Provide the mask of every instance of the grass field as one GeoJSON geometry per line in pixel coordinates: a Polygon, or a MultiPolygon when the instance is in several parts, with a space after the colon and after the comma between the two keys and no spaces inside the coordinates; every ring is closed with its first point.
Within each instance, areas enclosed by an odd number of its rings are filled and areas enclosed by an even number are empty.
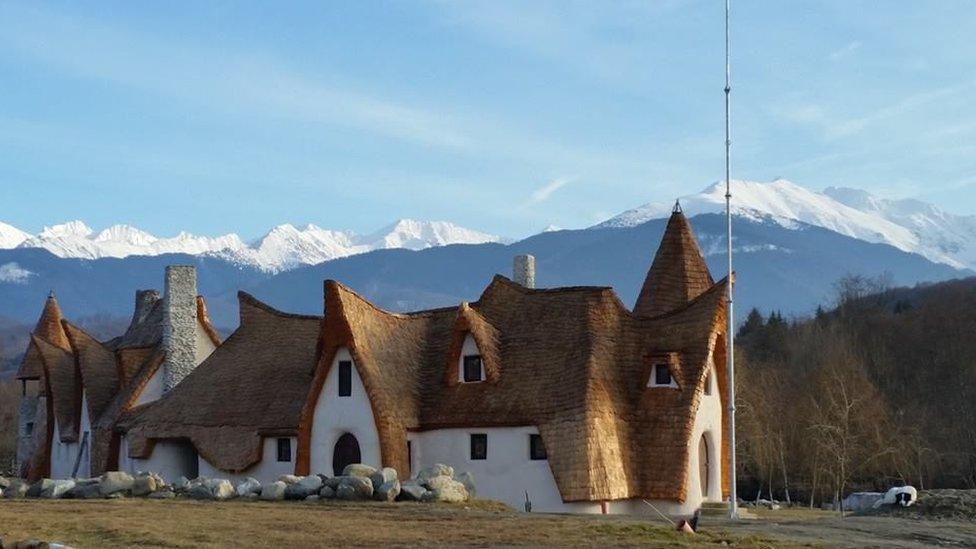
{"type": "Polygon", "coordinates": [[[664,547],[726,544],[738,547],[783,547],[758,533],[734,535],[712,532],[689,536],[639,518],[628,519],[515,513],[500,505],[487,502],[465,505],[283,502],[275,503],[233,501],[216,503],[185,500],[154,501],[131,499],[123,500],[0,500],[0,533],[8,542],[31,538],[66,543],[76,547],[156,546],[161,547],[289,547],[426,545],[459,546],[626,546],[664,547]]]}
{"type": "Polygon", "coordinates": [[[201,502],[183,499],[163,501],[126,499],[122,500],[0,500],[0,536],[8,542],[33,538],[64,543],[77,547],[312,547],[329,546],[358,547],[419,545],[492,547],[496,546],[685,547],[889,547],[976,546],[976,525],[971,521],[934,521],[888,517],[840,517],[832,513],[800,510],[760,511],[760,520],[732,522],[707,517],[699,534],[688,536],[644,517],[521,514],[493,502],[477,502],[467,505],[324,502],[201,502]]]}

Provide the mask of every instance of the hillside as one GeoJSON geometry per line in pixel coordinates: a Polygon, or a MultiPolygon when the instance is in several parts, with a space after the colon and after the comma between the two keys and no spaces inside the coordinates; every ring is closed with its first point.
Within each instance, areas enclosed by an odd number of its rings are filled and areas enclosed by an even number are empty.
{"type": "Polygon", "coordinates": [[[976,363],[976,277],[909,288],[889,289],[883,278],[847,277],[836,285],[835,309],[819,311],[814,317],[790,321],[777,314],[766,317],[753,311],[740,330],[741,453],[747,479],[754,484],[747,491],[771,490],[782,499],[788,489],[806,496],[815,491],[818,499],[829,499],[831,493],[859,488],[875,489],[903,481],[921,488],[975,488],[976,479],[976,363]]]}

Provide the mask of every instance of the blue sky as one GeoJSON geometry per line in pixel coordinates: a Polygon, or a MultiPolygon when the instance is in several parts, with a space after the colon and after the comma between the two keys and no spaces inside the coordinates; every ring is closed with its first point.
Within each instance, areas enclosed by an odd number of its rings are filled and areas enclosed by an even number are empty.
{"type": "MultiPolygon", "coordinates": [[[[282,222],[369,231],[398,218],[442,219],[507,236],[524,236],[550,225],[584,227],[630,207],[694,192],[723,176],[723,3],[719,0],[623,2],[230,2],[0,2],[0,219],[28,231],[76,217],[97,228],[122,221],[164,236],[184,230],[206,234],[236,232],[249,239],[282,222]]],[[[737,1],[733,8],[734,175],[762,181],[782,176],[816,190],[832,184],[861,187],[885,196],[922,198],[958,213],[976,213],[975,2],[737,1]]]]}

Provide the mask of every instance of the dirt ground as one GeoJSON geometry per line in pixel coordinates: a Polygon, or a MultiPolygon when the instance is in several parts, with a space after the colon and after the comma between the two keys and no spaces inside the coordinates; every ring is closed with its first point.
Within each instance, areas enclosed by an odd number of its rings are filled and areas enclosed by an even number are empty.
{"type": "Polygon", "coordinates": [[[703,519],[703,532],[694,536],[680,534],[658,521],[638,517],[523,514],[489,502],[461,505],[350,503],[271,503],[235,501],[216,503],[184,500],[156,501],[131,499],[90,501],[54,500],[0,500],[0,535],[7,543],[30,538],[66,543],[76,547],[245,547],[390,546],[413,545],[455,546],[617,546],[668,547],[715,546],[756,547],[885,547],[976,546],[976,525],[966,522],[908,520],[890,517],[833,517],[820,512],[765,512],[759,520],[731,523],[722,519],[703,519]]]}

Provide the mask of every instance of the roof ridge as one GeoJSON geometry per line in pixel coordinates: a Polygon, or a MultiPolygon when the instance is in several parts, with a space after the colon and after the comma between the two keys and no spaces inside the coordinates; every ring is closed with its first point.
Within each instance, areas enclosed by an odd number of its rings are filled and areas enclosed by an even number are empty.
{"type": "MultiPolygon", "coordinates": [[[[246,302],[247,304],[279,317],[312,320],[321,320],[323,316],[292,313],[286,312],[276,308],[258,299],[251,294],[240,289],[237,294],[240,302],[246,302]]],[[[196,296],[201,298],[203,296],[196,296]]]]}

